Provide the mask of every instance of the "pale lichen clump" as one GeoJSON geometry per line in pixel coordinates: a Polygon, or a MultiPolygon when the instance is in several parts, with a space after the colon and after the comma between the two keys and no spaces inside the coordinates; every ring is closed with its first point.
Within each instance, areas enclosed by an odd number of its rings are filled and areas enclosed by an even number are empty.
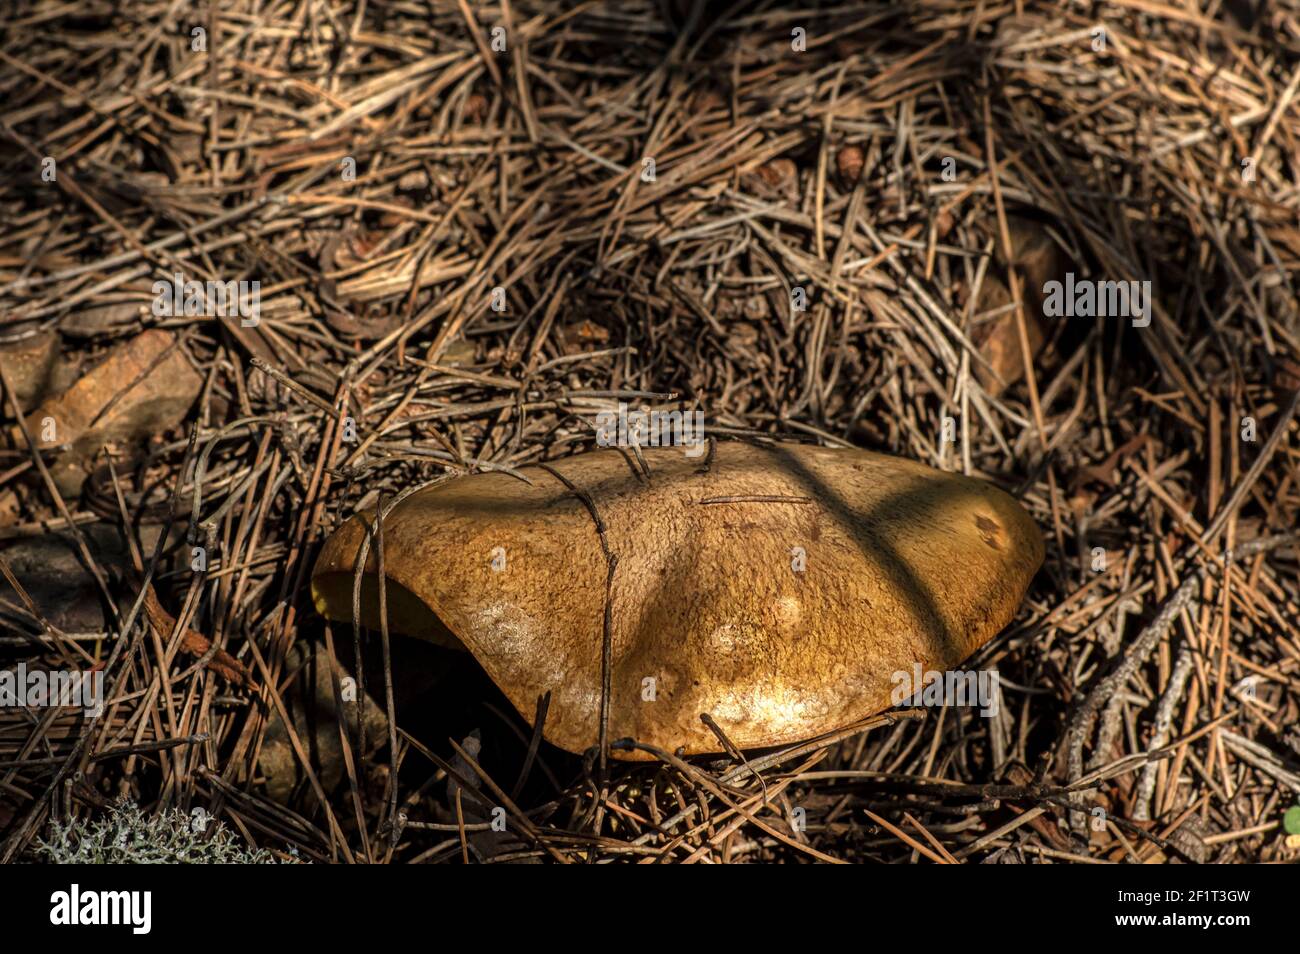
{"type": "Polygon", "coordinates": [[[274,864],[280,861],[272,852],[262,849],[251,850],[237,840],[236,836],[219,821],[202,814],[188,815],[180,809],[170,809],[147,817],[133,801],[123,798],[98,820],[75,820],[51,823],[49,838],[37,841],[36,854],[43,859],[56,864],[274,864]]]}

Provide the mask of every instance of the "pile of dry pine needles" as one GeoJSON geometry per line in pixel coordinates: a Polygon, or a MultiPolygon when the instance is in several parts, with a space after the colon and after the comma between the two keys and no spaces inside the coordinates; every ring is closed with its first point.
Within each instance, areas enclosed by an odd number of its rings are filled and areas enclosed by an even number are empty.
{"type": "Polygon", "coordinates": [[[3,663],[101,669],[108,696],[98,721],[65,709],[0,711],[0,860],[25,859],[51,819],[94,816],[124,793],[150,808],[201,806],[257,846],[315,861],[1009,862],[1270,861],[1300,857],[1281,820],[1300,792],[1300,565],[1293,536],[1299,516],[1300,6],[1279,4],[942,0],[829,4],[431,0],[108,4],[10,0],[0,22],[0,311],[7,446],[0,454],[3,663]],[[703,410],[713,437],[849,443],[984,477],[1015,494],[1043,527],[1049,555],[1016,622],[967,664],[1000,671],[1005,702],[994,719],[964,707],[887,713],[847,732],[775,754],[613,765],[603,778],[583,759],[542,744],[483,676],[401,695],[424,657],[366,681],[399,689],[395,725],[359,751],[355,732],[323,731],[346,751],[327,760],[313,716],[284,728],[309,650],[352,663],[351,633],[325,630],[306,585],[322,537],[362,506],[440,476],[556,459],[593,445],[592,416],[618,404],[703,410]],[[44,346],[63,387],[136,346],[108,401],[80,410],[90,422],[153,408],[147,425],[40,451],[35,427],[15,428],[22,362],[44,346]],[[1019,252],[1025,241],[1081,277],[1152,282],[1152,320],[1041,317],[1041,262],[1019,252]],[[55,535],[73,547],[99,627],[70,633],[34,597],[14,555],[55,535]],[[152,285],[177,273],[202,281],[260,280],[261,319],[154,314],[152,285]],[[482,804],[506,806],[506,832],[495,831],[482,804]]]}

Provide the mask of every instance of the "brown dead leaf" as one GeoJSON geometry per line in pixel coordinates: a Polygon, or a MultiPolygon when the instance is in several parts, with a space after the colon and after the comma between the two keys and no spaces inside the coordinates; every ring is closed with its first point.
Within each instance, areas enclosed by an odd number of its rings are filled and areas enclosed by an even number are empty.
{"type": "Polygon", "coordinates": [[[204,381],[181,350],[174,333],[153,328],[114,348],[106,358],[64,392],[46,401],[28,416],[27,427],[41,447],[69,446],[74,457],[89,458],[109,441],[137,439],[167,431],[181,420],[198,395],[204,381]]]}
{"type": "Polygon", "coordinates": [[[0,359],[3,363],[8,380],[13,387],[21,409],[26,412],[32,409],[46,394],[59,353],[59,335],[52,331],[45,331],[0,347],[0,359]]]}
{"type": "MultiPolygon", "coordinates": [[[[1034,220],[1017,216],[1007,216],[1012,250],[1011,262],[1021,279],[1022,301],[1026,334],[1031,358],[1038,356],[1046,340],[1042,305],[1044,285],[1064,271],[1064,257],[1045,228],[1034,220]]],[[[995,397],[1025,376],[1024,355],[1015,308],[1008,308],[999,315],[976,326],[971,335],[973,341],[996,372],[1001,382],[981,366],[976,366],[975,373],[982,387],[995,397]]],[[[995,254],[1000,267],[999,274],[986,273],[974,312],[976,316],[1010,306],[1014,300],[1005,278],[1007,263],[1001,240],[995,237],[995,254]]]]}

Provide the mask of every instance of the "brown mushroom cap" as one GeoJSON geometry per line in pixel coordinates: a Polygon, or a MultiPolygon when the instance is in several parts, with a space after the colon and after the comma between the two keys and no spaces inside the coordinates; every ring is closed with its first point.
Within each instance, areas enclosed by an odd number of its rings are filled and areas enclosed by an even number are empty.
{"type": "MultiPolygon", "coordinates": [[[[612,585],[610,740],[628,737],[670,751],[717,752],[722,746],[700,717],[707,712],[739,748],[778,745],[828,732],[890,707],[895,671],[953,669],[1011,621],[1045,552],[1037,525],[1011,497],[984,481],[935,470],[914,462],[854,449],[719,443],[708,467],[679,448],[645,448],[649,477],[639,476],[632,455],[616,449],[594,451],[549,464],[589,498],[605,529],[605,541],[618,562],[612,585]]],[[[456,478],[419,490],[395,505],[383,523],[389,629],[467,648],[525,718],[532,718],[540,694],[553,694],[543,734],[557,746],[579,753],[598,743],[608,563],[588,504],[541,465],[522,469],[531,484],[498,472],[456,478]]],[[[353,571],[373,513],[352,518],[326,541],[312,580],[315,606],[331,620],[351,620],[353,571]]],[[[374,548],[371,544],[363,586],[362,623],[378,629],[374,548]]]]}

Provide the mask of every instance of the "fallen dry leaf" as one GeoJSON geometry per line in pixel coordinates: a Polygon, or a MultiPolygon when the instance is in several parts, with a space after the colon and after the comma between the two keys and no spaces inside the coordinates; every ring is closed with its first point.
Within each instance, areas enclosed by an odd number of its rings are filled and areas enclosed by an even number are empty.
{"type": "Polygon", "coordinates": [[[3,364],[8,381],[12,386],[22,411],[29,411],[45,396],[59,353],[59,335],[52,331],[44,331],[4,345],[0,349],[0,360],[3,364]]]}
{"type": "MultiPolygon", "coordinates": [[[[1012,250],[1012,263],[1020,276],[1026,335],[1031,358],[1038,355],[1046,340],[1042,306],[1043,286],[1064,270],[1064,257],[1044,227],[1034,220],[1008,215],[1008,228],[1012,250]]],[[[1025,376],[1024,356],[1015,308],[1008,308],[1005,312],[975,327],[972,340],[997,374],[997,378],[980,365],[975,368],[976,377],[987,392],[995,397],[1025,376]]],[[[997,310],[1013,303],[1013,297],[1006,281],[991,270],[984,277],[974,315],[997,310]]],[[[1002,268],[1007,268],[1000,238],[995,238],[995,254],[1002,268]]]]}
{"type": "Polygon", "coordinates": [[[168,331],[153,328],[114,348],[107,357],[61,394],[45,401],[27,417],[27,428],[40,447],[68,446],[74,459],[88,459],[109,441],[137,439],[167,431],[181,420],[198,395],[204,382],[178,345],[176,336],[168,331]]]}

